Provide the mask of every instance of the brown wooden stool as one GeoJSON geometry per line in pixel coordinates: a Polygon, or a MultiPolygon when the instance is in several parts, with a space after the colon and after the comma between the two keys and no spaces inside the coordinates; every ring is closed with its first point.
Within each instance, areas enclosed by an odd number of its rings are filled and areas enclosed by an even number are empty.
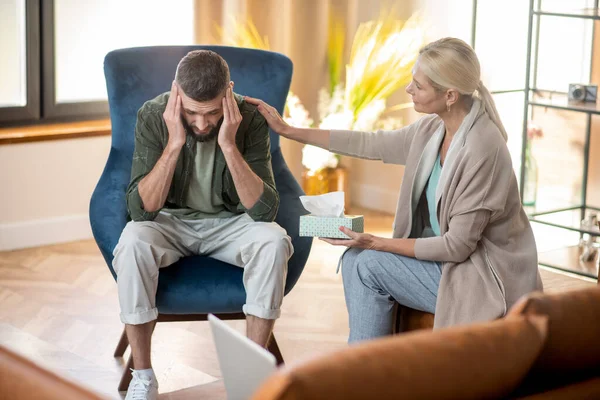
{"type": "Polygon", "coordinates": [[[412,331],[425,329],[429,330],[433,329],[434,321],[434,314],[421,311],[398,304],[396,313],[395,314],[396,317],[394,325],[396,334],[412,331]]]}

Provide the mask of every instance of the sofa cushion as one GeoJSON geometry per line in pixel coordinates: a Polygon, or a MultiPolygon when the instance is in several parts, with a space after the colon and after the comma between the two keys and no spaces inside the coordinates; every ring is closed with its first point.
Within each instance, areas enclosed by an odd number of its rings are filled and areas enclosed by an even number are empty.
{"type": "Polygon", "coordinates": [[[295,366],[284,367],[265,382],[253,398],[265,400],[302,399],[416,399],[467,399],[500,398],[512,392],[533,364],[543,345],[546,334],[546,317],[527,317],[523,316],[486,323],[445,329],[437,331],[419,331],[360,344],[295,366]]]}
{"type": "Polygon", "coordinates": [[[570,290],[552,294],[533,293],[525,297],[515,304],[509,312],[507,318],[526,316],[539,315],[548,317],[548,338],[538,358],[527,376],[513,396],[518,397],[545,392],[596,376],[600,373],[600,346],[598,345],[600,338],[600,287],[591,287],[584,289],[570,290]]]}
{"type": "Polygon", "coordinates": [[[571,290],[553,294],[534,293],[520,300],[509,312],[507,317],[518,315],[544,315],[548,317],[548,340],[533,368],[533,372],[538,372],[545,375],[558,375],[562,376],[567,373],[576,373],[594,368],[600,368],[600,287],[591,287],[584,289],[571,290]]]}
{"type": "Polygon", "coordinates": [[[600,399],[600,377],[596,377],[580,382],[575,383],[555,389],[535,394],[528,396],[515,398],[519,400],[571,400],[575,399],[580,400],[587,400],[600,399]]]}

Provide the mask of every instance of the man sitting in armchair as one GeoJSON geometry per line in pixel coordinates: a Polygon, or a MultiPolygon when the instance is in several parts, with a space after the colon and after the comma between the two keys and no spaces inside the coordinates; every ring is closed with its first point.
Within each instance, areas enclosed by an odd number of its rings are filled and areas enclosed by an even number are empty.
{"type": "Polygon", "coordinates": [[[227,63],[216,52],[198,49],[189,53],[180,61],[171,90],[146,102],[138,112],[131,179],[126,196],[129,215],[132,220],[126,226],[114,251],[113,265],[117,278],[121,316],[132,351],[134,370],[126,399],[157,399],[158,385],[150,360],[151,337],[158,315],[155,300],[160,268],[167,267],[183,257],[201,254],[244,268],[243,280],[247,295],[243,310],[247,317],[247,336],[263,347],[267,346],[275,321],[280,315],[289,258],[294,253],[291,241],[285,230],[273,221],[278,211],[279,199],[272,173],[268,125],[256,108],[234,93],[227,63]]]}

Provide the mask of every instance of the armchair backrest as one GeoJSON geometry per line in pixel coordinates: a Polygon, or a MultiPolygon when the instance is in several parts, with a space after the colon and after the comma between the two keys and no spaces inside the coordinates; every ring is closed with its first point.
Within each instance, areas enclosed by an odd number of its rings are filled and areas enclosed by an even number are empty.
{"type": "MultiPolygon", "coordinates": [[[[235,93],[263,99],[282,113],[290,86],[293,67],[291,60],[282,54],[267,51],[221,46],[195,46],[166,46],[131,48],[115,50],[107,54],[104,61],[104,70],[107,86],[110,114],[112,126],[112,143],[108,161],[90,202],[90,221],[94,236],[109,267],[112,263],[112,252],[127,221],[127,212],[125,198],[125,192],[130,179],[134,146],[134,131],[138,111],[145,102],[170,89],[179,62],[189,51],[201,49],[213,50],[222,56],[229,65],[231,78],[235,83],[235,93]]],[[[280,159],[279,144],[279,136],[271,132],[271,152],[277,154],[280,159]]]]}
{"type": "MultiPolygon", "coordinates": [[[[219,46],[195,46],[164,46],[131,48],[112,51],[105,57],[104,66],[112,127],[112,147],[120,151],[131,159],[134,143],[134,130],[137,112],[144,102],[170,89],[178,63],[189,51],[203,49],[215,51],[223,57],[229,65],[231,78],[235,83],[235,92],[262,99],[282,112],[290,86],[293,68],[291,60],[282,54],[260,50],[219,46]]],[[[279,136],[271,132],[271,152],[279,149],[279,136]]]]}

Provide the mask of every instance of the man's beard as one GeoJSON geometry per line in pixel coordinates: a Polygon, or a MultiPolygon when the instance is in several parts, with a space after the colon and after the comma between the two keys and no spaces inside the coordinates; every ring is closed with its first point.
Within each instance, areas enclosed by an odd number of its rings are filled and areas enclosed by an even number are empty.
{"type": "Polygon", "coordinates": [[[190,132],[194,137],[196,141],[201,142],[208,142],[214,140],[218,136],[219,130],[217,126],[213,125],[209,125],[210,130],[209,133],[203,134],[196,134],[193,129],[182,116],[181,119],[183,125],[186,131],[190,132]]]}

